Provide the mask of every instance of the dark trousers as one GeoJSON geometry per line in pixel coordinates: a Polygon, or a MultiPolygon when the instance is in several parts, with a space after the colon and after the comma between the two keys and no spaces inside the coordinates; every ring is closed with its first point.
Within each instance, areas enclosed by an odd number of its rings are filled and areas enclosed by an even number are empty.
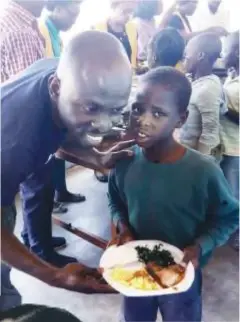
{"type": "Polygon", "coordinates": [[[55,192],[58,193],[63,193],[67,191],[66,182],[66,177],[65,172],[66,174],[65,167],[65,161],[61,159],[55,158],[53,172],[54,170],[54,174],[55,192]]]}
{"type": "Polygon", "coordinates": [[[224,155],[220,164],[221,167],[225,177],[227,180],[232,189],[232,191],[236,199],[239,200],[239,162],[240,158],[236,156],[230,156],[224,155]]]}
{"type": "Polygon", "coordinates": [[[167,295],[156,297],[124,297],[123,302],[122,317],[121,322],[152,322],[156,321],[157,317],[158,309],[162,316],[162,320],[165,322],[200,322],[202,317],[202,300],[201,296],[202,282],[202,276],[200,270],[196,272],[195,280],[190,288],[187,292],[181,293],[174,295],[167,295]]]}
{"type": "Polygon", "coordinates": [[[37,171],[29,176],[20,186],[20,190],[22,202],[24,225],[22,236],[25,243],[30,245],[32,251],[38,255],[43,257],[52,251],[51,243],[52,233],[52,219],[51,215],[53,210],[54,192],[53,171],[55,163],[55,159],[54,157],[37,171]]]}

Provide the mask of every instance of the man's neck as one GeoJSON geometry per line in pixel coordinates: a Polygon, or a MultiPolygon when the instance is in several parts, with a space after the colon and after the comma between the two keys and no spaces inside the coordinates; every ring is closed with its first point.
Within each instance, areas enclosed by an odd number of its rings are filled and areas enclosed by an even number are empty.
{"type": "Polygon", "coordinates": [[[211,66],[202,66],[201,68],[197,69],[196,73],[195,74],[194,76],[193,74],[193,80],[198,80],[198,79],[212,74],[213,72],[213,67],[211,66]]]}
{"type": "Polygon", "coordinates": [[[150,148],[144,149],[143,151],[147,159],[152,162],[157,163],[171,163],[175,162],[183,157],[184,154],[186,149],[172,138],[171,139],[159,142],[152,147],[150,148]]]}
{"type": "Polygon", "coordinates": [[[60,24],[59,23],[56,19],[53,19],[55,18],[50,15],[48,15],[48,18],[52,23],[56,29],[60,32],[61,28],[60,24]]]}
{"type": "Polygon", "coordinates": [[[120,32],[124,31],[124,26],[116,22],[115,20],[110,17],[108,21],[108,23],[112,30],[116,32],[120,32]]]}

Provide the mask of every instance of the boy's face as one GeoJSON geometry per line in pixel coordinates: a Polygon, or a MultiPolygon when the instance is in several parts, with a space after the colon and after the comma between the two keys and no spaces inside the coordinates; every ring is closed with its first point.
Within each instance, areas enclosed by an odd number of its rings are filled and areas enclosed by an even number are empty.
{"type": "Polygon", "coordinates": [[[224,43],[222,55],[223,55],[223,60],[226,68],[230,68],[234,67],[238,64],[239,58],[239,44],[238,44],[234,41],[233,37],[229,36],[230,37],[227,37],[224,43]]]}
{"type": "Polygon", "coordinates": [[[154,85],[147,83],[142,83],[138,91],[135,101],[132,105],[131,118],[131,129],[135,135],[137,144],[144,148],[149,148],[162,141],[167,141],[172,135],[175,128],[180,127],[186,118],[186,113],[180,116],[179,111],[174,99],[174,94],[170,88],[163,87],[163,85],[154,85]]]}
{"type": "Polygon", "coordinates": [[[55,14],[57,18],[62,31],[66,31],[70,29],[73,25],[75,23],[80,11],[80,5],[82,1],[79,0],[75,2],[71,2],[67,5],[63,6],[57,6],[55,9],[55,14]]]}

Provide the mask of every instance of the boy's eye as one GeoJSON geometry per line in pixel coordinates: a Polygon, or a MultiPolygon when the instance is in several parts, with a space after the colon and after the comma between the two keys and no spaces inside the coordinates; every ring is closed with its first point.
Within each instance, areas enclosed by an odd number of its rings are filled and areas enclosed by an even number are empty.
{"type": "Polygon", "coordinates": [[[133,104],[132,105],[132,113],[139,114],[141,113],[141,105],[139,103],[135,103],[133,104]]]}
{"type": "Polygon", "coordinates": [[[101,106],[97,104],[91,103],[92,104],[85,105],[84,108],[87,112],[96,113],[101,111],[101,106]]]}
{"type": "Polygon", "coordinates": [[[153,116],[156,118],[160,118],[162,115],[162,113],[155,111],[154,113],[153,111],[153,116]]]}
{"type": "Polygon", "coordinates": [[[123,109],[123,107],[117,107],[119,108],[115,108],[111,110],[111,115],[120,115],[122,113],[123,109]]]}

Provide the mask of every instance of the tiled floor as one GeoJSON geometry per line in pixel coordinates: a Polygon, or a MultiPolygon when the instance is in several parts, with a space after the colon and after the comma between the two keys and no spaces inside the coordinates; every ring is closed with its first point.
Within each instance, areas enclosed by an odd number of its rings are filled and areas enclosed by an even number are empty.
{"type": "MultiPolygon", "coordinates": [[[[117,322],[119,309],[121,301],[121,295],[84,295],[48,287],[42,283],[19,272],[13,271],[12,278],[14,283],[22,294],[24,303],[36,303],[59,307],[67,309],[78,317],[84,322],[117,322]]],[[[214,257],[204,272],[204,288],[203,292],[204,304],[204,322],[235,322],[239,321],[239,262],[238,254],[227,246],[216,251],[214,257]]],[[[80,205],[71,205],[67,214],[61,216],[61,219],[74,225],[89,230],[103,238],[108,239],[110,235],[110,225],[106,194],[107,185],[97,182],[93,176],[93,172],[88,170],[83,171],[71,170],[68,179],[68,185],[71,191],[84,193],[87,197],[87,201],[80,205]]],[[[54,226],[54,234],[67,237],[68,242],[68,246],[63,252],[76,257],[82,262],[90,266],[98,265],[99,259],[101,255],[101,250],[73,235],[64,231],[61,228],[54,226]]],[[[19,212],[16,233],[19,234],[22,224],[21,214],[19,212]]]]}

